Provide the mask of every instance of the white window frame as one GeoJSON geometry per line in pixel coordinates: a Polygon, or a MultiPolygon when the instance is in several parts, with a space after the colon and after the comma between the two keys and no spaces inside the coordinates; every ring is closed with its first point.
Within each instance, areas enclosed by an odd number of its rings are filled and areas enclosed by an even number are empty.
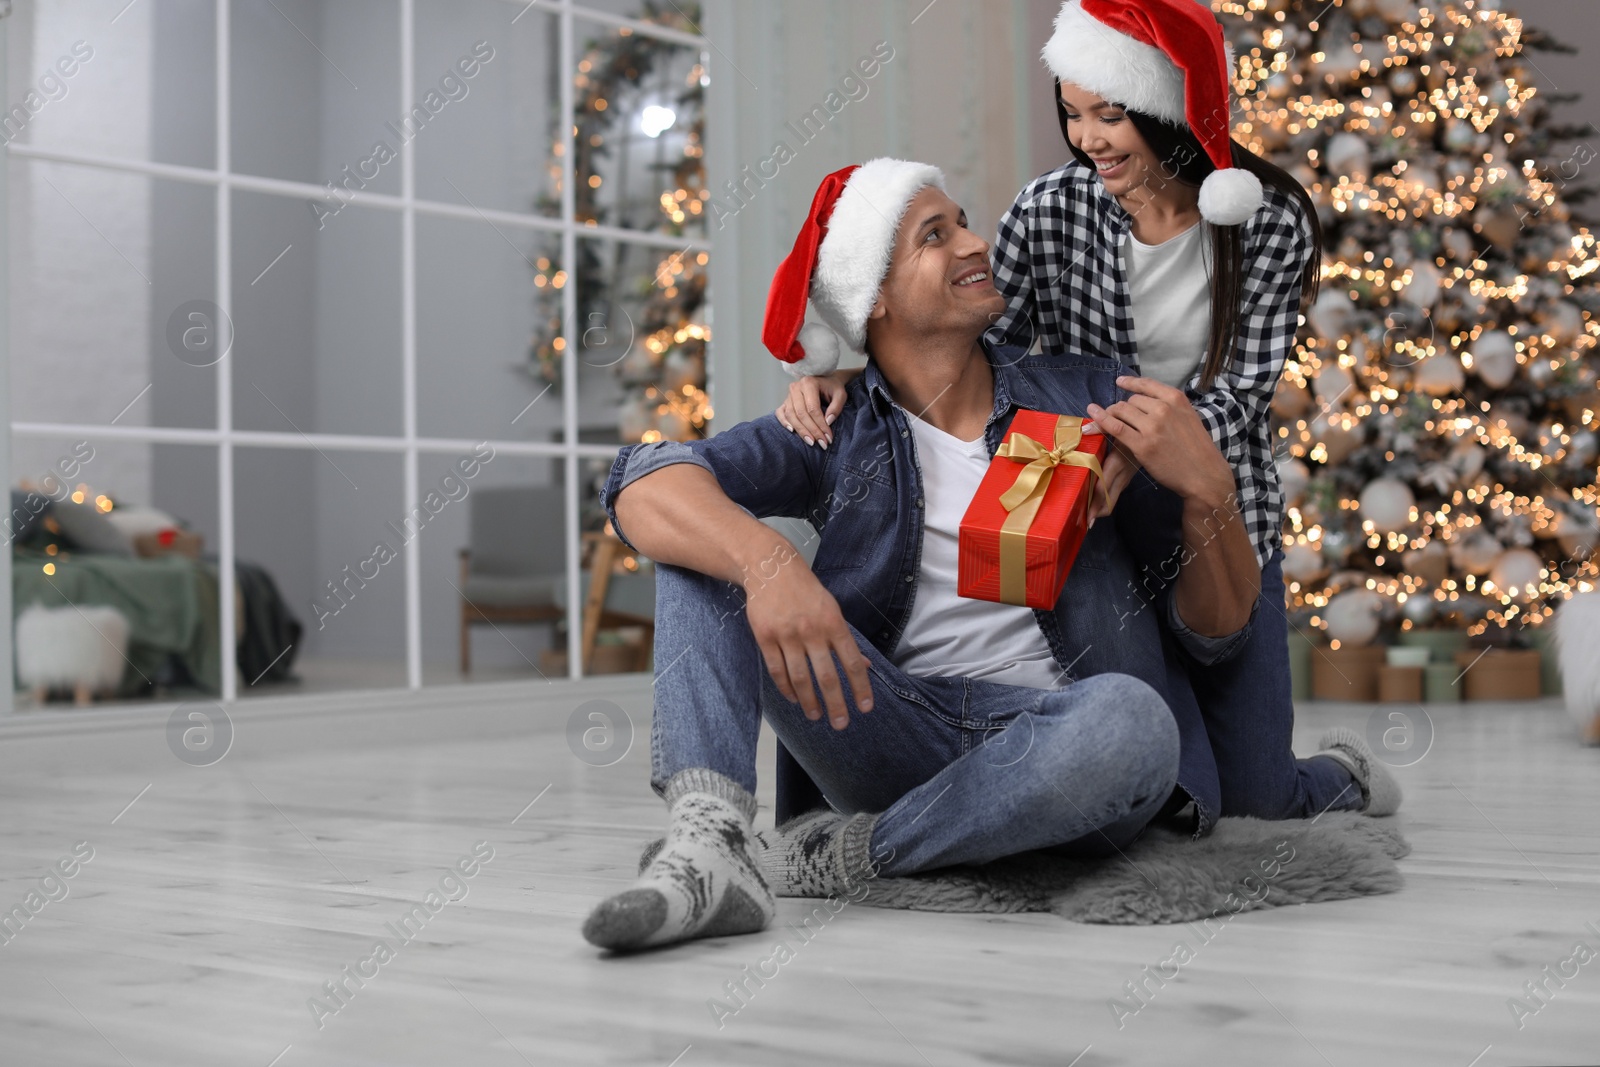
{"type": "MultiPolygon", "coordinates": [[[[235,559],[233,448],[238,445],[296,449],[328,448],[402,454],[404,466],[404,514],[419,507],[418,458],[422,453],[460,455],[478,442],[417,434],[416,347],[416,216],[422,214],[560,234],[563,265],[576,265],[579,235],[663,249],[713,252],[713,242],[575,222],[574,151],[564,151],[561,210],[558,218],[419,199],[415,196],[413,146],[404,142],[399,149],[401,191],[398,196],[359,191],[341,195],[357,204],[400,213],[402,229],[401,314],[403,432],[397,436],[236,430],[233,426],[233,388],[230,357],[217,362],[215,429],[166,428],[24,421],[9,422],[10,433],[23,437],[93,437],[137,442],[215,445],[218,456],[218,574],[231,575],[235,559]]],[[[10,144],[7,149],[13,157],[104,169],[214,187],[216,200],[215,290],[218,308],[232,320],[232,196],[234,189],[313,201],[326,193],[320,185],[235,173],[231,170],[230,0],[215,0],[216,165],[211,169],[10,144]]],[[[563,288],[562,439],[560,443],[490,440],[497,454],[554,457],[564,460],[568,678],[581,678],[582,600],[580,593],[579,457],[614,458],[618,447],[578,443],[577,286],[563,288]]],[[[605,24],[706,51],[715,49],[706,37],[589,8],[574,0],[503,0],[508,6],[557,14],[562,76],[560,107],[569,139],[575,105],[576,19],[605,24]]],[[[422,688],[421,607],[419,557],[415,544],[404,547],[407,689],[422,688]]],[[[414,0],[398,0],[400,25],[398,112],[405,113],[414,94],[414,0]]],[[[219,580],[221,647],[229,651],[237,646],[233,581],[219,580]]],[[[237,658],[225,653],[222,657],[221,701],[238,701],[237,658]]],[[[10,659],[10,569],[0,582],[6,611],[2,632],[10,659]]],[[[0,387],[0,400],[9,405],[9,387],[0,387]]],[[[10,685],[5,685],[4,703],[9,709],[10,685]]]]}

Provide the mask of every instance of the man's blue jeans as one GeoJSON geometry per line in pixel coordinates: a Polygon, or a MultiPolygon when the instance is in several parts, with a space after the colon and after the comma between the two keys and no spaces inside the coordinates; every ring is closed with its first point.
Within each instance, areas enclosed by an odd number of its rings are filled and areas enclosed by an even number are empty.
{"type": "Polygon", "coordinates": [[[850,698],[851,722],[843,732],[805,717],[802,708],[777,692],[751,632],[738,586],[687,569],[657,564],[652,785],[659,794],[679,771],[705,767],[755,791],[757,739],[763,716],[838,812],[880,812],[870,849],[882,875],[899,875],[956,864],[986,862],[1023,851],[1050,848],[1082,856],[1111,854],[1132,842],[1173,792],[1179,760],[1178,732],[1167,706],[1152,687],[1127,675],[1105,674],[1050,691],[964,679],[907,676],[852,628],[857,644],[869,661],[874,709],[862,714],[850,698]]]}

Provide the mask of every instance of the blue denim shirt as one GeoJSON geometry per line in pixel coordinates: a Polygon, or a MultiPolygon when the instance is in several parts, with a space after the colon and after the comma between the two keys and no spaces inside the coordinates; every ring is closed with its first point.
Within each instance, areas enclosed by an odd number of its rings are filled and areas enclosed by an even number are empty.
{"type": "MultiPolygon", "coordinates": [[[[783,516],[808,521],[818,535],[812,572],[837,600],[845,620],[890,659],[909,618],[919,578],[923,522],[922,476],[906,412],[894,403],[877,365],[872,361],[850,384],[827,450],[808,445],[770,414],[729,428],[706,440],[638,444],[620,450],[600,496],[617,535],[633,547],[615,513],[616,495],[635,480],[672,463],[693,463],[710,471],[729,498],[759,518],[783,516]]],[[[1163,649],[1158,617],[1187,652],[1204,665],[1226,659],[1241,647],[1250,627],[1217,639],[1191,632],[1176,615],[1174,596],[1162,596],[1153,612],[1136,588],[1135,565],[1109,521],[1089,530],[1056,608],[1033,613],[1060,668],[1072,679],[1114,670],[1140,677],[1166,696],[1171,685],[1188,684],[1163,649]]],[[[1018,408],[1082,416],[1091,401],[1105,407],[1129,395],[1114,382],[1127,368],[1102,357],[1028,355],[1023,349],[984,344],[994,375],[994,402],[984,431],[988,453],[995,454],[1018,408]]],[[[1199,715],[1176,712],[1183,741],[1179,782],[1198,803],[1204,832],[1220,806],[1215,766],[1199,715]]],[[[1171,707],[1193,707],[1193,701],[1167,698],[1171,707]]]]}

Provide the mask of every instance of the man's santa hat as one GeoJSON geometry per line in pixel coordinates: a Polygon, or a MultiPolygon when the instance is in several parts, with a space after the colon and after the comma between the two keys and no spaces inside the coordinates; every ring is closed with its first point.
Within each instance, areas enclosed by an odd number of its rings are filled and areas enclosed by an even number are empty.
{"type": "Polygon", "coordinates": [[[1262,186],[1256,175],[1232,165],[1230,101],[1233,54],[1206,0],[1066,0],[1056,19],[1054,32],[1041,55],[1055,76],[1121,106],[1176,125],[1188,125],[1216,169],[1202,182],[1199,205],[1203,218],[1216,225],[1236,225],[1248,220],[1263,203],[1262,186]]]}
{"type": "Polygon", "coordinates": [[[925,187],[945,188],[943,173],[935,166],[890,158],[881,158],[835,171],[823,179],[791,253],[778,267],[769,290],[762,341],[794,377],[830,373],[837,365],[842,350],[864,353],[868,320],[889,267],[899,225],[912,199],[925,187]]]}

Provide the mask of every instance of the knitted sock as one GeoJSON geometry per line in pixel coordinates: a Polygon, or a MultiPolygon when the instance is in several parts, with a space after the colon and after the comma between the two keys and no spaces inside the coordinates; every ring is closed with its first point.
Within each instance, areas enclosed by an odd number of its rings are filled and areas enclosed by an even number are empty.
{"type": "MultiPolygon", "coordinates": [[[[851,819],[827,809],[820,809],[795,818],[780,829],[753,832],[756,861],[775,896],[786,897],[827,896],[829,886],[849,888],[852,883],[837,876],[840,869],[865,870],[868,877],[875,876],[875,868],[867,860],[866,851],[875,817],[869,825],[865,816],[857,816],[856,842],[848,854],[855,857],[853,866],[843,859],[847,853],[841,838],[831,850],[828,846],[832,838],[851,819]]],[[[637,868],[642,875],[666,845],[666,837],[660,837],[646,844],[641,853],[637,868]]]]}
{"type": "Polygon", "coordinates": [[[871,835],[879,817],[877,813],[860,813],[847,817],[824,807],[797,817],[773,831],[757,834],[760,851],[759,861],[777,896],[789,897],[825,897],[845,894],[877,874],[870,852],[871,835]]]}
{"type": "Polygon", "coordinates": [[[585,939],[598,947],[623,951],[661,945],[696,938],[756,932],[766,927],[775,913],[774,899],[755,861],[750,835],[755,799],[738,784],[712,771],[696,769],[678,773],[665,789],[671,821],[664,844],[644,866],[635,885],[597,904],[582,927],[585,939]]]}
{"type": "Polygon", "coordinates": [[[1356,780],[1363,796],[1362,812],[1371,816],[1388,816],[1398,810],[1402,799],[1402,793],[1398,783],[1386,766],[1378,760],[1360,735],[1347,727],[1338,727],[1328,731],[1322,738],[1317,755],[1332,758],[1344,766],[1356,780]]]}

